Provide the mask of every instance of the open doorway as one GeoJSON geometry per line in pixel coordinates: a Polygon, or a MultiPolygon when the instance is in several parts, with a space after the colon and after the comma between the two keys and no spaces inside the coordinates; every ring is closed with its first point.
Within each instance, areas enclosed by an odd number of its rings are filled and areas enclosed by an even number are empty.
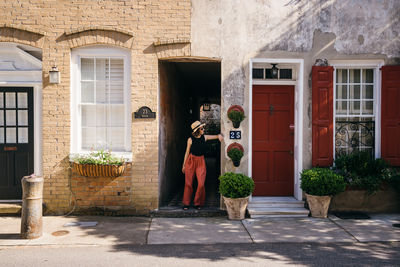
{"type": "MultiPolygon", "coordinates": [[[[181,170],[186,146],[186,142],[191,133],[190,125],[193,121],[199,120],[206,123],[205,134],[220,134],[221,76],[220,62],[186,61],[168,61],[159,61],[160,83],[160,96],[159,173],[160,184],[159,191],[159,207],[176,207],[181,205],[184,186],[184,175],[181,170]]],[[[220,145],[218,141],[209,141],[207,153],[205,157],[207,167],[206,188],[206,207],[219,207],[218,178],[220,171],[220,145]]]]}

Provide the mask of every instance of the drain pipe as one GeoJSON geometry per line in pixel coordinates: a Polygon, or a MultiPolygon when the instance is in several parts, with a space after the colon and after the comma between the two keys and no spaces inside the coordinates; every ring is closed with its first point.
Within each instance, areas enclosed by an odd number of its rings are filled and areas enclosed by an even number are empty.
{"type": "Polygon", "coordinates": [[[42,236],[43,221],[42,223],[42,204],[43,182],[44,181],[42,177],[38,177],[34,175],[29,176],[24,176],[21,181],[22,185],[23,193],[23,199],[21,219],[21,238],[26,239],[34,239],[42,236]]]}

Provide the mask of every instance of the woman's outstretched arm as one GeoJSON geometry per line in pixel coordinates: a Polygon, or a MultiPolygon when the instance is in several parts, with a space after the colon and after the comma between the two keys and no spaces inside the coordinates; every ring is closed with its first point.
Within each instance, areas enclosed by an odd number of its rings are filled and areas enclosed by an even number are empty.
{"type": "Polygon", "coordinates": [[[217,134],[219,135],[204,135],[206,141],[210,140],[214,140],[218,139],[221,143],[224,139],[224,138],[222,134],[217,134]]]}

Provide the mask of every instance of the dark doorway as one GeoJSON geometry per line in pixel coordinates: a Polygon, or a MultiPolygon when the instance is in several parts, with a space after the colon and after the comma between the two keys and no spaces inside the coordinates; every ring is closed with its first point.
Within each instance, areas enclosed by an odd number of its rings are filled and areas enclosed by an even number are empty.
{"type": "Polygon", "coordinates": [[[21,179],[22,177],[33,173],[33,159],[34,155],[33,146],[33,88],[18,88],[0,87],[0,193],[1,199],[22,199],[21,179]]]}
{"type": "MultiPolygon", "coordinates": [[[[160,61],[159,65],[160,77],[160,128],[159,151],[160,207],[177,207],[181,205],[184,185],[184,175],[181,170],[187,141],[191,133],[190,124],[198,119],[206,123],[206,134],[220,134],[221,74],[220,62],[192,62],[160,61]],[[203,110],[208,105],[210,110],[203,110]]],[[[219,207],[218,180],[220,172],[220,145],[218,141],[208,141],[208,151],[205,157],[207,166],[206,189],[206,207],[219,207]]]]}

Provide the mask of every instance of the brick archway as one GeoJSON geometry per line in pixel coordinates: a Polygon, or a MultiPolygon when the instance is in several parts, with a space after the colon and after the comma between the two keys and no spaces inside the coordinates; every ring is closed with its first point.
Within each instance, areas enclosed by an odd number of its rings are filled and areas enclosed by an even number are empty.
{"type": "Polygon", "coordinates": [[[0,26],[0,42],[6,42],[22,44],[27,45],[38,48],[43,48],[46,33],[42,31],[34,31],[24,27],[7,24],[0,26]]]}

